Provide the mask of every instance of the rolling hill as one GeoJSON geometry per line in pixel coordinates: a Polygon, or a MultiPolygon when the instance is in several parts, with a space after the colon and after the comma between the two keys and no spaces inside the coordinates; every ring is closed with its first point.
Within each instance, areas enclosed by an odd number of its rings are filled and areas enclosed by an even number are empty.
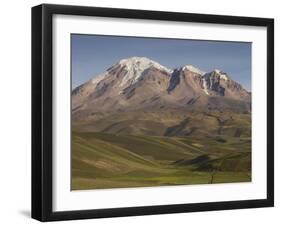
{"type": "Polygon", "coordinates": [[[166,185],[201,184],[217,183],[246,182],[251,181],[251,162],[250,143],[248,139],[242,140],[235,137],[222,146],[220,142],[210,139],[203,141],[197,138],[156,137],[123,135],[117,135],[102,133],[82,133],[72,132],[72,190],[89,189],[155,186],[166,185]],[[241,148],[243,143],[247,144],[241,148]]]}

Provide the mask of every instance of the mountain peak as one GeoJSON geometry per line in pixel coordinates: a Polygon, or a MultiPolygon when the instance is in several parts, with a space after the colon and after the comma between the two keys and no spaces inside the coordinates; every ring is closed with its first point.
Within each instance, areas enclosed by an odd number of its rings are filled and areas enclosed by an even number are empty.
{"type": "Polygon", "coordinates": [[[120,60],[119,63],[123,64],[132,63],[148,63],[153,62],[152,60],[146,57],[132,56],[134,57],[125,58],[120,60]]]}
{"type": "Polygon", "coordinates": [[[229,76],[224,72],[218,69],[216,69],[215,68],[214,73],[219,75],[221,80],[222,79],[223,79],[227,81],[228,79],[229,81],[229,76]]]}
{"type": "Polygon", "coordinates": [[[154,67],[158,69],[163,70],[168,72],[172,71],[171,70],[156,62],[146,57],[142,57],[134,56],[133,57],[125,58],[126,59],[122,59],[118,62],[123,66],[127,66],[125,67],[130,70],[131,69],[135,69],[144,70],[153,66],[154,67]]]}
{"type": "Polygon", "coordinates": [[[196,73],[200,75],[204,75],[206,72],[203,71],[196,67],[192,65],[184,65],[186,66],[182,67],[182,70],[186,70],[196,73]]]}
{"type": "Polygon", "coordinates": [[[121,87],[126,85],[129,80],[131,85],[138,81],[141,77],[146,71],[148,69],[152,67],[153,67],[159,70],[164,71],[168,74],[172,72],[171,70],[156,62],[146,57],[140,57],[136,56],[128,58],[122,59],[116,65],[120,65],[125,68],[126,72],[126,74],[123,78],[120,85],[121,87]]]}

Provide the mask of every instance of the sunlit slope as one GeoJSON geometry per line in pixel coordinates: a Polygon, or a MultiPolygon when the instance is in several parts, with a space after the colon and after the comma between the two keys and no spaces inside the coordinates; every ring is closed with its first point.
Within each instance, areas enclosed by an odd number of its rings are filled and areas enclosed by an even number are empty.
{"type": "Polygon", "coordinates": [[[188,184],[215,183],[224,182],[251,181],[250,172],[251,168],[250,141],[246,138],[230,138],[225,142],[211,138],[205,139],[203,143],[201,138],[191,137],[169,137],[147,136],[117,135],[102,133],[92,133],[72,132],[72,189],[83,189],[106,188],[150,186],[188,184]]]}
{"type": "Polygon", "coordinates": [[[246,113],[242,114],[229,111],[209,111],[205,112],[195,111],[189,111],[181,109],[170,109],[168,110],[164,109],[160,111],[156,110],[128,112],[110,113],[94,113],[91,117],[78,121],[73,121],[73,131],[111,133],[113,134],[124,135],[128,134],[133,135],[160,136],[206,136],[223,135],[233,137],[251,137],[251,113],[246,113]]]}

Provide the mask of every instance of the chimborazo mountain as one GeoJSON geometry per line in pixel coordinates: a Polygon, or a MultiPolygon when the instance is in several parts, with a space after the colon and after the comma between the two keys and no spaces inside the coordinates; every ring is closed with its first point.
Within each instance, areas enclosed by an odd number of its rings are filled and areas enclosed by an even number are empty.
{"type": "Polygon", "coordinates": [[[75,130],[112,133],[119,134],[136,134],[174,136],[185,136],[196,132],[211,134],[231,133],[236,136],[250,133],[250,128],[251,94],[242,85],[232,79],[227,73],[217,69],[210,72],[204,72],[190,64],[171,70],[154,61],[144,57],[131,57],[120,61],[109,68],[102,74],[97,76],[76,88],[72,92],[72,122],[75,130]],[[248,117],[245,124],[242,117],[248,117]]]}

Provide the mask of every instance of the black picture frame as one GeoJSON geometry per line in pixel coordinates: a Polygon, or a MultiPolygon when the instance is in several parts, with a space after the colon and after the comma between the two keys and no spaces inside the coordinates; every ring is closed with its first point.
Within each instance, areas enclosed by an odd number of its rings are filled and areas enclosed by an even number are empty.
{"type": "Polygon", "coordinates": [[[266,207],[274,206],[274,20],[266,18],[240,17],[234,16],[210,15],[184,13],[123,9],[57,5],[43,4],[32,8],[32,218],[43,221],[71,220],[75,219],[98,218],[130,216],[140,215],[161,214],[187,212],[220,210],[266,207]],[[147,19],[155,20],[205,23],[231,25],[237,25],[258,26],[267,28],[267,136],[267,198],[265,199],[217,202],[186,204],[177,204],[153,206],[84,210],[79,210],[55,212],[52,209],[52,108],[53,103],[52,84],[52,17],[56,14],[91,16],[119,18],[147,19]]]}

